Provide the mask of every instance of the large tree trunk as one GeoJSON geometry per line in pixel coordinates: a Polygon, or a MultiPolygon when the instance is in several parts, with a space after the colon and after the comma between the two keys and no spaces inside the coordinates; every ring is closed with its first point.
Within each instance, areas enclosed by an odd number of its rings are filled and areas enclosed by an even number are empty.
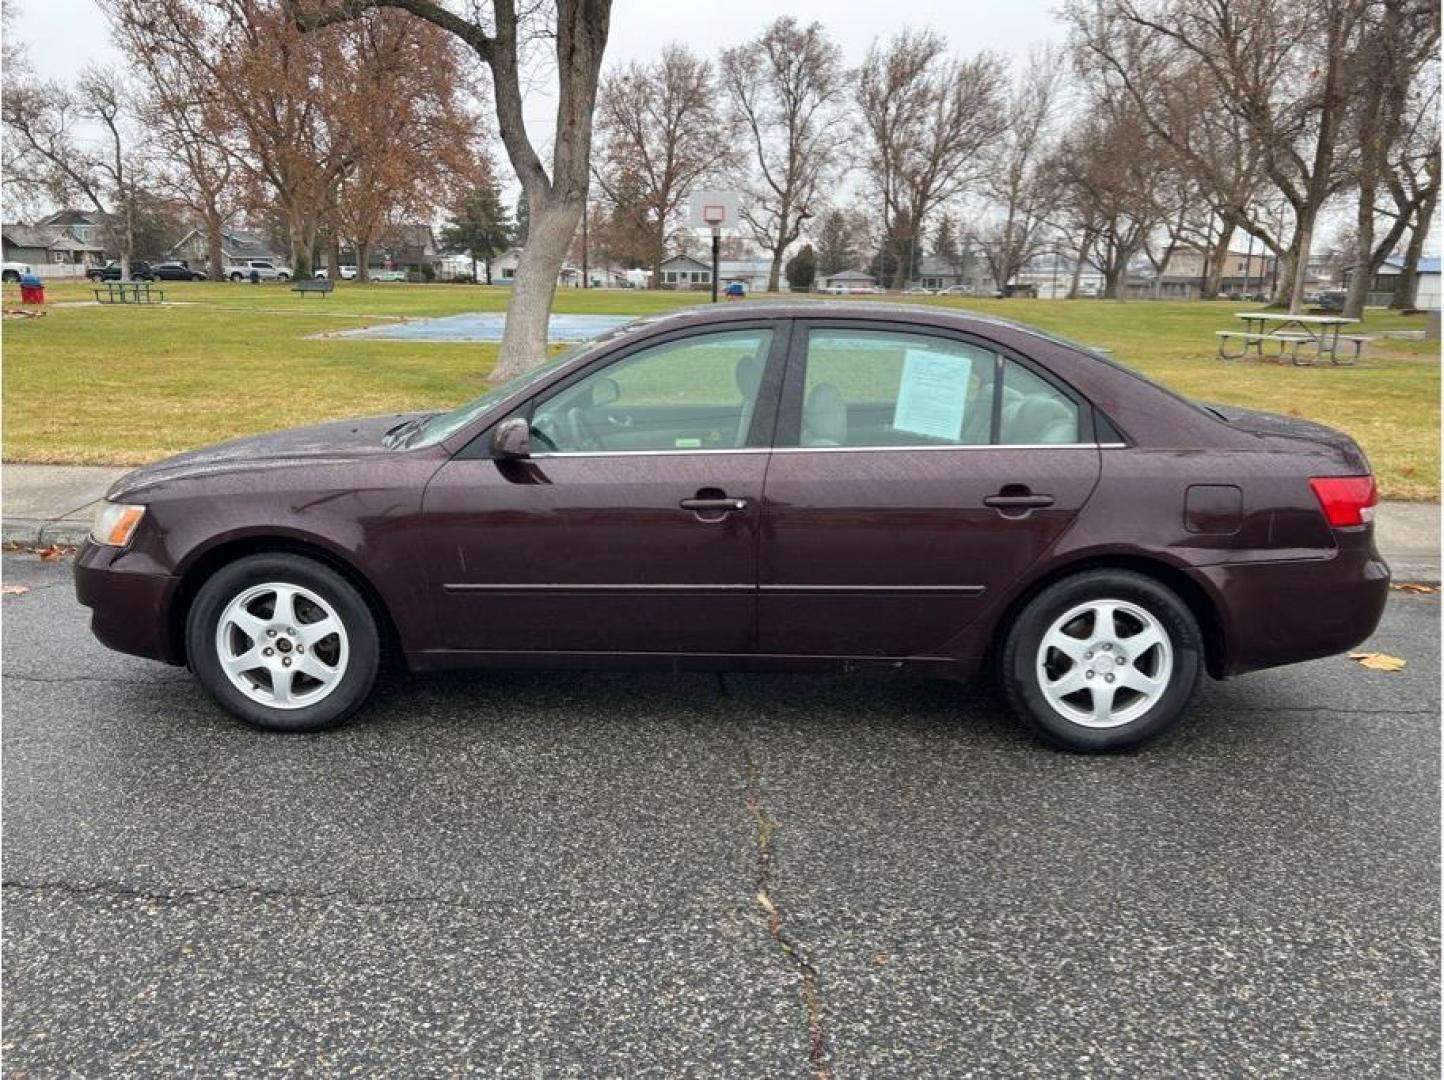
{"type": "Polygon", "coordinates": [[[298,280],[308,279],[312,274],[312,253],[318,228],[318,220],[314,211],[306,210],[294,205],[287,207],[286,220],[290,252],[292,274],[298,280]]]}
{"type": "Polygon", "coordinates": [[[1397,278],[1389,307],[1395,310],[1404,310],[1414,307],[1416,300],[1417,272],[1427,234],[1437,205],[1438,191],[1437,185],[1424,198],[1415,211],[1412,230],[1405,253],[1404,264],[1397,278]]]}
{"type": "Polygon", "coordinates": [[[364,284],[370,282],[369,268],[370,248],[369,240],[359,238],[356,243],[357,273],[357,281],[364,284]]]}
{"type": "Polygon", "coordinates": [[[329,267],[329,274],[332,281],[337,282],[341,281],[341,246],[339,233],[333,227],[329,232],[327,239],[327,259],[329,267]]]}
{"type": "Polygon", "coordinates": [[[786,248],[773,248],[771,263],[769,270],[767,289],[768,293],[775,293],[780,291],[781,274],[783,265],[783,255],[786,248]]]}
{"type": "Polygon", "coordinates": [[[225,273],[223,249],[223,225],[219,214],[212,209],[206,213],[205,224],[207,247],[208,276],[211,281],[219,282],[225,280],[225,273]]]}
{"type": "Polygon", "coordinates": [[[1220,223],[1220,232],[1218,238],[1210,247],[1207,253],[1208,267],[1202,290],[1201,299],[1216,300],[1222,288],[1222,280],[1225,275],[1231,242],[1237,227],[1236,218],[1230,214],[1224,214],[1220,223]]]}
{"type": "Polygon", "coordinates": [[[1374,261],[1374,222],[1376,189],[1372,181],[1367,180],[1360,186],[1356,216],[1356,231],[1354,255],[1350,270],[1350,279],[1342,314],[1346,318],[1361,319],[1372,287],[1376,265],[1374,261]]]}
{"type": "Polygon", "coordinates": [[[1270,306],[1287,308],[1291,306],[1297,261],[1298,238],[1283,253],[1275,252],[1274,256],[1277,261],[1276,281],[1273,287],[1270,306]]]}
{"type": "Polygon", "coordinates": [[[548,323],[559,271],[579,223],[584,204],[580,197],[573,201],[560,201],[532,206],[528,240],[521,252],[514,284],[507,308],[500,358],[493,374],[494,379],[511,378],[542,362],[546,355],[548,323]]]}

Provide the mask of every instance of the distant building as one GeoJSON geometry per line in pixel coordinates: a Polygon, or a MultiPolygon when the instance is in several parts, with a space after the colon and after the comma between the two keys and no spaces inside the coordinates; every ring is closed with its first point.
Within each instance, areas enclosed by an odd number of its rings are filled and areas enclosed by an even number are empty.
{"type": "MultiPolygon", "coordinates": [[[[288,258],[276,252],[268,241],[254,233],[237,229],[223,230],[221,241],[222,271],[245,265],[250,260],[266,260],[283,266],[288,258]]],[[[205,230],[193,229],[171,248],[170,257],[197,269],[209,270],[209,245],[205,230]]]]}
{"type": "Polygon", "coordinates": [[[835,292],[858,291],[871,291],[876,288],[877,280],[874,276],[864,271],[855,268],[846,270],[823,277],[821,281],[822,290],[835,292]]]}
{"type": "MultiPolygon", "coordinates": [[[[1198,299],[1202,296],[1204,282],[1212,268],[1207,265],[1206,253],[1198,247],[1180,246],[1173,251],[1163,268],[1156,295],[1163,299],[1198,299]]],[[[1245,295],[1271,292],[1277,259],[1264,251],[1253,252],[1231,250],[1225,255],[1219,294],[1245,295]]]]}
{"type": "MultiPolygon", "coordinates": [[[[749,293],[761,293],[767,291],[771,268],[771,259],[767,257],[746,257],[731,259],[719,259],[718,269],[719,281],[723,286],[734,281],[741,282],[749,293]]],[[[784,273],[779,275],[778,289],[782,292],[790,291],[790,286],[784,273]]]]}
{"type": "MultiPolygon", "coordinates": [[[[1417,270],[1415,293],[1409,306],[1421,309],[1439,309],[1441,305],[1441,261],[1439,257],[1420,258],[1417,270]]],[[[1370,306],[1387,306],[1392,303],[1395,285],[1404,265],[1403,257],[1389,257],[1375,274],[1366,303],[1370,306]]],[[[1347,287],[1352,273],[1346,270],[1343,285],[1347,287]]]]}
{"type": "Polygon", "coordinates": [[[710,289],[712,279],[710,266],[687,255],[677,255],[661,263],[661,287],[681,291],[703,288],[710,289]]]}
{"type": "Polygon", "coordinates": [[[28,263],[39,276],[64,277],[83,277],[87,269],[104,264],[104,252],[101,244],[80,239],[67,227],[48,225],[31,226],[13,223],[0,226],[0,238],[4,261],[28,263]]]}
{"type": "Polygon", "coordinates": [[[99,212],[73,209],[63,209],[39,221],[38,226],[68,230],[73,236],[84,244],[97,246],[105,258],[118,258],[119,253],[112,250],[114,245],[112,227],[115,223],[113,216],[99,212]]]}

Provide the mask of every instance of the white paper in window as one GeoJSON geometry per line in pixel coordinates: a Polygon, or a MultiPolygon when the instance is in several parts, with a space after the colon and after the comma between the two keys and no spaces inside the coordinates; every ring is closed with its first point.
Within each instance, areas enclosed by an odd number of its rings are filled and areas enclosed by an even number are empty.
{"type": "Polygon", "coordinates": [[[924,348],[908,347],[906,353],[892,427],[898,430],[943,440],[956,441],[960,438],[970,387],[972,357],[936,352],[924,348]]]}

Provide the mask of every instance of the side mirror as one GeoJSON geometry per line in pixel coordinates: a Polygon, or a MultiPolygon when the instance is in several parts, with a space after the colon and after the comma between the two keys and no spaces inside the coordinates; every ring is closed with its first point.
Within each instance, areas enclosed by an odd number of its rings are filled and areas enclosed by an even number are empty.
{"type": "Polygon", "coordinates": [[[525,417],[512,417],[500,423],[494,431],[491,441],[492,456],[498,460],[519,460],[531,457],[531,440],[529,422],[525,417]]]}

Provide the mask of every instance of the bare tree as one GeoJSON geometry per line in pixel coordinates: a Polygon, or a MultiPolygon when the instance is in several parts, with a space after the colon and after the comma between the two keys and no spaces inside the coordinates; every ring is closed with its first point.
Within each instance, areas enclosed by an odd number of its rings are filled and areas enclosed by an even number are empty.
{"type": "Polygon", "coordinates": [[[818,22],[803,26],[790,16],[781,16],[754,40],[724,51],[719,64],[721,82],[743,127],[751,138],[755,178],[746,183],[742,215],[758,243],[771,255],[767,291],[777,292],[786,251],[799,237],[807,219],[813,216],[825,185],[834,177],[844,136],[837,107],[844,85],[841,52],[818,22]]]}
{"type": "MultiPolygon", "coordinates": [[[[1352,177],[1357,187],[1354,254],[1343,315],[1356,319],[1361,317],[1377,270],[1396,247],[1412,219],[1414,207],[1407,203],[1380,207],[1380,198],[1386,189],[1397,198],[1403,185],[1390,183],[1390,168],[1410,169],[1408,163],[1400,159],[1415,150],[1409,109],[1410,87],[1437,49],[1440,33],[1438,7],[1401,0],[1383,0],[1376,9],[1370,10],[1362,44],[1354,61],[1352,81],[1356,84],[1349,134],[1354,148],[1352,177]],[[1382,210],[1390,219],[1381,236],[1377,234],[1376,223],[1382,210]]],[[[1438,72],[1425,82],[1437,100],[1438,72]]]]}
{"type": "Polygon", "coordinates": [[[133,138],[128,126],[128,105],[122,80],[114,70],[97,67],[83,68],[73,90],[56,83],[25,87],[9,86],[0,105],[0,119],[7,133],[6,158],[7,183],[20,189],[43,193],[57,203],[82,199],[105,221],[107,234],[120,255],[122,280],[128,280],[133,249],[135,188],[133,138]],[[99,141],[83,140],[76,136],[75,125],[81,121],[92,121],[103,134],[99,141]]]}
{"type": "MultiPolygon", "coordinates": [[[[206,236],[208,275],[215,281],[224,280],[223,236],[226,223],[240,208],[236,183],[238,150],[232,127],[217,105],[215,93],[184,54],[162,47],[163,39],[149,33],[136,17],[145,13],[144,5],[125,0],[108,0],[102,5],[112,19],[117,41],[125,48],[136,76],[145,89],[137,98],[137,114],[147,133],[149,147],[162,158],[151,171],[157,189],[186,205],[195,216],[206,236]]],[[[193,12],[182,5],[171,5],[169,17],[200,32],[201,27],[193,12]]]]}
{"type": "Polygon", "coordinates": [[[666,45],[655,64],[632,63],[604,79],[598,97],[598,134],[600,146],[595,175],[608,200],[620,207],[630,207],[645,236],[654,287],[661,285],[661,265],[683,204],[694,187],[721,174],[731,163],[734,142],[726,118],[717,105],[718,96],[710,63],[700,59],[678,44],[666,45]]]}
{"type": "Polygon", "coordinates": [[[1423,78],[1416,80],[1410,94],[1407,131],[1400,141],[1400,151],[1388,180],[1396,215],[1406,221],[1405,227],[1409,233],[1402,266],[1390,304],[1390,308],[1405,309],[1414,305],[1418,266],[1429,231],[1434,222],[1440,194],[1439,78],[1437,64],[1430,64],[1423,78]]]}
{"type": "Polygon", "coordinates": [[[529,227],[508,306],[496,375],[509,377],[544,361],[548,321],[560,269],[586,203],[589,178],[593,116],[601,64],[609,30],[611,0],[556,0],[550,25],[543,26],[541,6],[518,12],[515,0],[473,0],[465,17],[432,0],[333,0],[311,3],[289,0],[298,6],[301,25],[312,29],[356,17],[366,10],[382,7],[400,8],[455,35],[473,50],[491,72],[499,133],[527,200],[529,227]],[[542,35],[553,41],[558,93],[556,121],[550,173],[532,143],[524,120],[521,68],[527,42],[542,35]]]}
{"type": "Polygon", "coordinates": [[[1019,75],[1006,104],[1006,127],[997,141],[987,181],[987,194],[1002,210],[1002,219],[983,229],[986,256],[995,281],[1003,291],[1023,267],[1046,246],[1046,218],[1053,206],[1052,172],[1042,166],[1051,148],[1051,121],[1056,110],[1062,70],[1058,57],[1049,48],[1031,54],[1027,67],[1019,75]]]}
{"type": "Polygon", "coordinates": [[[1341,136],[1354,87],[1349,76],[1371,0],[1256,0],[1238,5],[1222,0],[1112,0],[1107,9],[1117,22],[1137,28],[1162,51],[1194,60],[1201,80],[1194,91],[1232,119],[1247,135],[1260,169],[1291,208],[1295,222],[1274,301],[1296,311],[1301,301],[1314,228],[1326,202],[1338,190],[1341,136]]]}
{"type": "Polygon", "coordinates": [[[986,172],[987,151],[1007,126],[1000,92],[1005,70],[999,58],[985,52],[969,60],[946,59],[947,41],[932,31],[903,31],[885,46],[874,43],[857,75],[856,99],[868,147],[866,170],[881,202],[882,229],[894,257],[893,289],[905,285],[910,255],[922,238],[922,228],[932,210],[975,185],[986,172]]]}

